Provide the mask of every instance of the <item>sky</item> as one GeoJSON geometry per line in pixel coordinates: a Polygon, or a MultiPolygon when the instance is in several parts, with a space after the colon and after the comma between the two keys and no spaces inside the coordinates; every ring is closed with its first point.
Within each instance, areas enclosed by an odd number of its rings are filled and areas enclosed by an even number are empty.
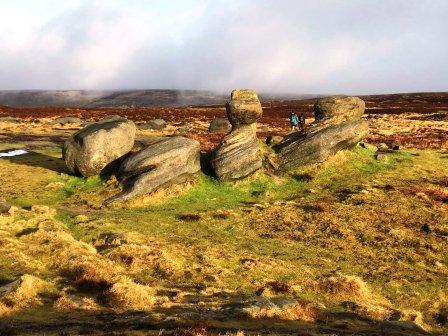
{"type": "Polygon", "coordinates": [[[0,0],[0,90],[39,89],[193,89],[226,92],[234,88],[253,88],[260,92],[314,94],[342,93],[355,94],[432,91],[448,91],[448,0],[172,0],[0,0]]]}

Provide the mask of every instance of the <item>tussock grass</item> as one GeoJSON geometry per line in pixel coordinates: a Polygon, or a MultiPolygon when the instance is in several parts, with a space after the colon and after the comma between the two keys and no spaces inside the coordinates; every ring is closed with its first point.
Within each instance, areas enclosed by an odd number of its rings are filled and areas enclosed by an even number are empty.
{"type": "Polygon", "coordinates": [[[109,306],[120,311],[132,309],[137,310],[147,310],[151,308],[155,302],[155,290],[151,287],[135,283],[131,278],[124,277],[112,285],[110,289],[106,291],[103,298],[108,306],[109,306]]]}
{"type": "Polygon", "coordinates": [[[44,288],[45,282],[38,278],[29,274],[25,274],[18,279],[12,289],[0,297],[0,317],[8,315],[13,313],[17,311],[28,307],[34,305],[40,305],[41,301],[38,295],[40,291],[44,288]]]}
{"type": "Polygon", "coordinates": [[[320,311],[316,305],[310,303],[304,302],[300,302],[300,303],[289,305],[283,308],[273,307],[266,307],[252,308],[245,310],[245,311],[250,318],[259,319],[272,319],[297,321],[314,322],[318,319],[320,315],[320,311]]]}

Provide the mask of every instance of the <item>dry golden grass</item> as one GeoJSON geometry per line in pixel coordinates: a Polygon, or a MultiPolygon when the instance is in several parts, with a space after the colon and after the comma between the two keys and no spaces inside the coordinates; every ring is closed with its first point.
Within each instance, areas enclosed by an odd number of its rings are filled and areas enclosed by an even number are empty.
{"type": "Polygon", "coordinates": [[[105,252],[104,256],[122,266],[125,267],[127,272],[134,273],[146,270],[158,269],[163,270],[165,274],[169,274],[175,272],[179,266],[172,262],[176,259],[172,258],[156,246],[151,246],[135,244],[125,244],[105,252]]]}
{"type": "Polygon", "coordinates": [[[321,279],[318,284],[319,289],[329,295],[334,299],[343,300],[354,300],[367,301],[372,299],[372,294],[366,283],[360,278],[356,276],[352,276],[341,274],[338,274],[321,279]]]}
{"type": "Polygon", "coordinates": [[[155,292],[154,288],[136,283],[131,279],[127,277],[122,277],[119,281],[113,284],[104,294],[104,300],[108,306],[119,311],[130,310],[128,309],[139,310],[148,310],[153,306],[156,300],[155,297],[155,292]]]}
{"type": "Polygon", "coordinates": [[[75,297],[66,293],[65,293],[55,301],[53,306],[58,310],[68,311],[79,310],[86,310],[90,311],[94,310],[98,310],[101,308],[98,304],[94,299],[86,297],[75,297]]]}
{"type": "Polygon", "coordinates": [[[17,287],[0,298],[0,317],[5,316],[12,313],[24,308],[34,305],[40,305],[41,301],[38,295],[45,285],[44,281],[34,276],[26,274],[17,279],[18,283],[17,287]]]}

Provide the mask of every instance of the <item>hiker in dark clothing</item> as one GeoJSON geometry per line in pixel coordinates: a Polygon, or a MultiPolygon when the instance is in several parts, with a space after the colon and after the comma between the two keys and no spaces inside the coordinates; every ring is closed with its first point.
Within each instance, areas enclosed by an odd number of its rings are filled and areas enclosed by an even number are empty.
{"type": "Polygon", "coordinates": [[[300,113],[298,117],[299,121],[300,129],[303,130],[304,130],[305,126],[305,115],[304,113],[300,113]]]}

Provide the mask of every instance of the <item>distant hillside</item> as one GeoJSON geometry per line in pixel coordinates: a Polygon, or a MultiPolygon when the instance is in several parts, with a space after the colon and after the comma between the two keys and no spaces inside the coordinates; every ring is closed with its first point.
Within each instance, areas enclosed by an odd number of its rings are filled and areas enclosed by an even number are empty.
{"type": "MultiPolygon", "coordinates": [[[[0,105],[15,107],[46,107],[50,106],[57,107],[158,107],[174,106],[205,105],[216,105],[225,103],[229,97],[229,93],[224,94],[210,91],[186,90],[134,90],[112,91],[99,91],[79,90],[57,91],[33,90],[25,90],[23,91],[0,91],[0,105]]],[[[315,95],[273,94],[260,94],[261,100],[302,99],[316,97],[315,95]]]]}

